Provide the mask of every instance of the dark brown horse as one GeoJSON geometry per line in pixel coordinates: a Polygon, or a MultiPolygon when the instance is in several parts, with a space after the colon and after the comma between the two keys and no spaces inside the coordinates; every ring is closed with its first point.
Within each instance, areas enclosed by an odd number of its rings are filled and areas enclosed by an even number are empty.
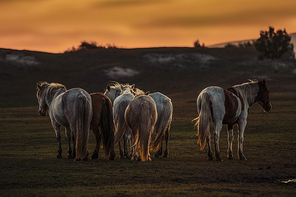
{"type": "Polygon", "coordinates": [[[99,154],[100,142],[102,141],[105,152],[106,157],[109,157],[110,160],[113,160],[115,156],[114,147],[114,129],[113,116],[112,105],[111,101],[107,96],[102,93],[96,92],[98,93],[94,93],[90,94],[92,102],[93,115],[92,120],[90,124],[90,127],[94,134],[96,138],[96,147],[92,156],[92,159],[97,159],[99,154]]]}

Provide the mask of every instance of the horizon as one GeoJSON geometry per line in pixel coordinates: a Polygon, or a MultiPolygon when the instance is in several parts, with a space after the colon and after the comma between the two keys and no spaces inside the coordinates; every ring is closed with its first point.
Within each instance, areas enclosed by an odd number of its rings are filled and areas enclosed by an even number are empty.
{"type": "Polygon", "coordinates": [[[138,48],[179,47],[193,47],[193,43],[197,40],[207,47],[224,43],[258,39],[262,30],[267,31],[271,25],[275,30],[286,29],[288,34],[296,33],[296,12],[292,9],[296,7],[296,0],[284,0],[279,2],[274,0],[257,1],[253,0],[240,2],[236,0],[229,0],[222,2],[218,0],[211,0],[206,2],[187,0],[180,2],[176,0],[87,0],[83,1],[73,0],[45,0],[41,1],[31,0],[8,0],[0,2],[0,7],[2,30],[0,34],[0,48],[60,53],[77,46],[83,41],[96,42],[98,46],[105,46],[109,45],[127,49],[138,48]]]}

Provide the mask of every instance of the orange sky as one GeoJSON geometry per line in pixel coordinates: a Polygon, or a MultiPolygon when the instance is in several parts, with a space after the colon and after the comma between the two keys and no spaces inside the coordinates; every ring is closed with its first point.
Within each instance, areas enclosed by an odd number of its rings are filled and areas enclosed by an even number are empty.
{"type": "Polygon", "coordinates": [[[110,44],[122,48],[156,47],[167,46],[193,46],[193,42],[198,39],[207,46],[223,42],[258,38],[260,30],[268,30],[269,25],[277,29],[286,29],[288,33],[296,33],[296,0],[291,0],[0,0],[0,48],[22,49],[60,53],[73,46],[77,47],[81,41],[95,41],[99,45],[105,45],[110,44]]]}

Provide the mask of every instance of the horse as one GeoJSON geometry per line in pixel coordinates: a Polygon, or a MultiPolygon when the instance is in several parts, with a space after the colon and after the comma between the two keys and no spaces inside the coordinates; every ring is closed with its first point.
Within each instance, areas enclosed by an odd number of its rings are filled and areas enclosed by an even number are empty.
{"type": "MultiPolygon", "coordinates": [[[[104,93],[111,101],[113,105],[115,99],[127,88],[124,85],[120,84],[117,82],[112,82],[108,84],[107,83],[106,89],[104,93]]],[[[131,87],[129,88],[131,88],[135,85],[131,85],[131,87]]],[[[126,85],[128,85],[127,83],[126,85]]]]}
{"type": "Polygon", "coordinates": [[[239,132],[238,141],[238,155],[241,160],[247,160],[243,153],[243,140],[244,132],[247,122],[247,118],[250,106],[255,103],[258,103],[261,108],[266,112],[271,110],[272,106],[269,100],[269,91],[265,80],[250,80],[249,82],[238,85],[234,85],[226,90],[216,86],[211,86],[206,88],[201,91],[197,99],[197,109],[199,116],[195,119],[198,130],[199,141],[201,151],[205,146],[205,139],[208,147],[208,156],[211,161],[213,158],[210,142],[211,138],[209,125],[211,122],[215,122],[214,139],[216,160],[222,161],[219,149],[219,140],[220,132],[222,128],[222,124],[227,124],[228,132],[228,159],[233,159],[232,145],[233,141],[233,126],[237,123],[239,132]]]}
{"type": "MultiPolygon", "coordinates": [[[[131,130],[133,138],[132,138],[134,149],[133,153],[132,160],[137,159],[137,154],[139,153],[141,161],[151,161],[149,151],[149,147],[153,130],[157,120],[157,112],[156,105],[154,101],[150,96],[146,95],[139,95],[134,98],[130,103],[125,111],[125,119],[126,123],[131,130]]],[[[115,145],[119,141],[123,134],[118,132],[115,135],[115,145]]]]}
{"type": "Polygon", "coordinates": [[[126,109],[130,102],[134,99],[133,86],[128,85],[124,85],[126,86],[124,91],[122,91],[122,94],[115,98],[113,105],[113,113],[115,128],[115,132],[118,133],[124,133],[124,137],[123,141],[124,145],[123,144],[124,149],[122,152],[120,141],[118,142],[119,146],[120,156],[121,158],[125,157],[130,158],[130,154],[128,153],[127,146],[127,141],[130,141],[130,145],[131,143],[131,133],[127,126],[125,122],[124,115],[126,109]]]}
{"type": "Polygon", "coordinates": [[[75,88],[68,90],[66,88],[63,84],[42,82],[37,84],[37,95],[39,106],[39,113],[41,116],[45,116],[47,111],[51,120],[52,125],[55,131],[58,145],[57,159],[62,157],[61,141],[60,132],[60,126],[64,126],[66,129],[66,139],[68,143],[68,159],[73,157],[77,160],[87,160],[88,155],[87,146],[89,135],[90,124],[92,117],[92,111],[91,98],[89,94],[84,90],[80,88],[75,88]],[[73,134],[73,153],[70,144],[71,141],[71,130],[73,134]]]}
{"type": "Polygon", "coordinates": [[[108,156],[110,160],[113,160],[115,156],[114,147],[114,134],[113,130],[114,130],[113,116],[112,105],[111,101],[107,96],[102,93],[98,92],[94,93],[91,93],[90,95],[92,103],[93,114],[92,119],[90,124],[90,128],[93,132],[96,138],[96,147],[91,158],[93,159],[97,159],[98,158],[101,139],[102,139],[104,150],[105,148],[105,154],[107,158],[108,156]]]}
{"type": "MultiPolygon", "coordinates": [[[[155,92],[148,95],[155,101],[157,109],[158,117],[157,122],[154,128],[155,128],[157,135],[154,141],[151,145],[151,149],[158,152],[155,155],[155,157],[160,157],[162,154],[162,142],[164,138],[166,142],[166,147],[164,153],[164,157],[168,157],[168,145],[170,125],[172,120],[173,106],[170,98],[163,94],[159,92],[155,92]],[[155,141],[156,139],[161,140],[161,146],[155,148],[155,144],[159,144],[159,141],[155,141]]],[[[128,88],[134,90],[129,93],[133,93],[135,95],[139,95],[144,93],[143,91],[127,84],[120,84],[116,82],[111,83],[113,84],[107,85],[106,89],[105,94],[111,97],[115,96],[120,92],[120,88],[123,91],[128,88]]],[[[124,136],[123,143],[124,141],[124,154],[121,149],[120,142],[119,143],[120,154],[122,158],[124,156],[128,157],[127,145],[126,147],[127,142],[130,138],[129,130],[124,136]]],[[[132,100],[131,95],[127,96],[127,94],[124,98],[128,103],[132,100]]],[[[128,104],[126,103],[125,107],[122,107],[121,112],[121,117],[123,117],[124,111],[128,104]]],[[[124,120],[121,120],[120,125],[125,128],[119,128],[126,130],[126,125],[124,125],[124,120]]],[[[114,110],[114,120],[116,120],[115,116],[119,112],[114,110]]],[[[114,106],[115,108],[115,103],[114,106]]]]}
{"type": "Polygon", "coordinates": [[[167,157],[168,155],[168,147],[169,133],[171,122],[172,122],[173,106],[170,98],[163,94],[159,92],[155,92],[148,95],[155,101],[158,115],[157,121],[154,127],[155,130],[157,135],[156,136],[154,141],[151,145],[151,149],[158,152],[155,155],[155,157],[160,157],[162,154],[162,143],[165,138],[165,140],[166,144],[163,157],[167,157]],[[156,146],[156,145],[160,145],[161,146],[156,146]],[[161,142],[158,141],[160,140],[161,142]]]}

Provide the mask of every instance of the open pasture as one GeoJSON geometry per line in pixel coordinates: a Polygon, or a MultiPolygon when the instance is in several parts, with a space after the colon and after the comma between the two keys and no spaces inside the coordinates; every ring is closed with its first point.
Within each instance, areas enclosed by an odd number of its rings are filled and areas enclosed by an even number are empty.
{"type": "MultiPolygon", "coordinates": [[[[180,196],[184,195],[193,196],[293,196],[296,192],[296,183],[290,183],[286,184],[279,181],[296,178],[296,144],[295,129],[296,99],[295,94],[285,93],[270,93],[270,99],[274,108],[268,113],[264,113],[256,103],[251,108],[245,133],[244,150],[247,161],[240,161],[236,156],[237,142],[233,147],[235,155],[233,160],[227,160],[227,136],[225,126],[221,132],[220,146],[222,162],[207,160],[207,150],[200,151],[197,142],[196,130],[191,120],[197,116],[195,100],[198,93],[185,97],[180,94],[170,94],[174,107],[173,121],[171,127],[168,158],[152,158],[152,162],[140,162],[119,158],[118,146],[115,147],[116,157],[114,161],[110,161],[106,158],[101,149],[99,159],[85,162],[67,159],[67,147],[66,142],[62,140],[63,156],[62,160],[56,158],[57,145],[54,132],[48,116],[42,117],[38,115],[38,107],[0,108],[1,139],[0,150],[1,157],[0,164],[0,170],[1,174],[0,187],[1,196],[180,196]]],[[[91,155],[95,147],[94,135],[91,131],[88,149],[91,155]]],[[[233,137],[237,138],[236,131],[233,137]]]]}
{"type": "MultiPolygon", "coordinates": [[[[283,183],[279,182],[296,178],[296,74],[295,60],[258,61],[256,51],[251,48],[242,49],[238,48],[211,49],[207,48],[152,48],[148,49],[101,49],[62,54],[53,54],[38,52],[0,49],[0,142],[0,196],[199,196],[296,196],[296,183],[283,183]],[[115,80],[121,83],[130,83],[143,90],[153,92],[159,91],[171,98],[174,108],[170,134],[168,158],[152,158],[152,162],[139,162],[119,158],[118,146],[115,147],[116,156],[114,161],[109,161],[100,149],[100,159],[75,162],[71,159],[67,159],[67,144],[61,131],[63,154],[61,159],[56,158],[57,148],[56,137],[48,116],[42,117],[38,115],[38,104],[36,96],[36,84],[39,80],[64,84],[68,88],[81,87],[90,93],[103,91],[109,81],[115,80]],[[273,106],[270,112],[266,114],[256,103],[251,107],[245,132],[244,151],[247,161],[240,161],[237,156],[237,132],[233,132],[235,140],[233,146],[234,160],[227,160],[227,133],[224,125],[220,138],[220,147],[222,162],[208,161],[207,150],[199,151],[197,131],[192,120],[197,117],[196,106],[196,99],[200,91],[207,86],[216,85],[227,88],[232,85],[244,83],[253,78],[265,78],[270,91],[270,100],[273,106]],[[34,57],[37,63],[29,64],[11,61],[7,58],[11,54],[34,57]]],[[[91,130],[88,150],[91,156],[95,147],[94,135],[91,130]]]]}

